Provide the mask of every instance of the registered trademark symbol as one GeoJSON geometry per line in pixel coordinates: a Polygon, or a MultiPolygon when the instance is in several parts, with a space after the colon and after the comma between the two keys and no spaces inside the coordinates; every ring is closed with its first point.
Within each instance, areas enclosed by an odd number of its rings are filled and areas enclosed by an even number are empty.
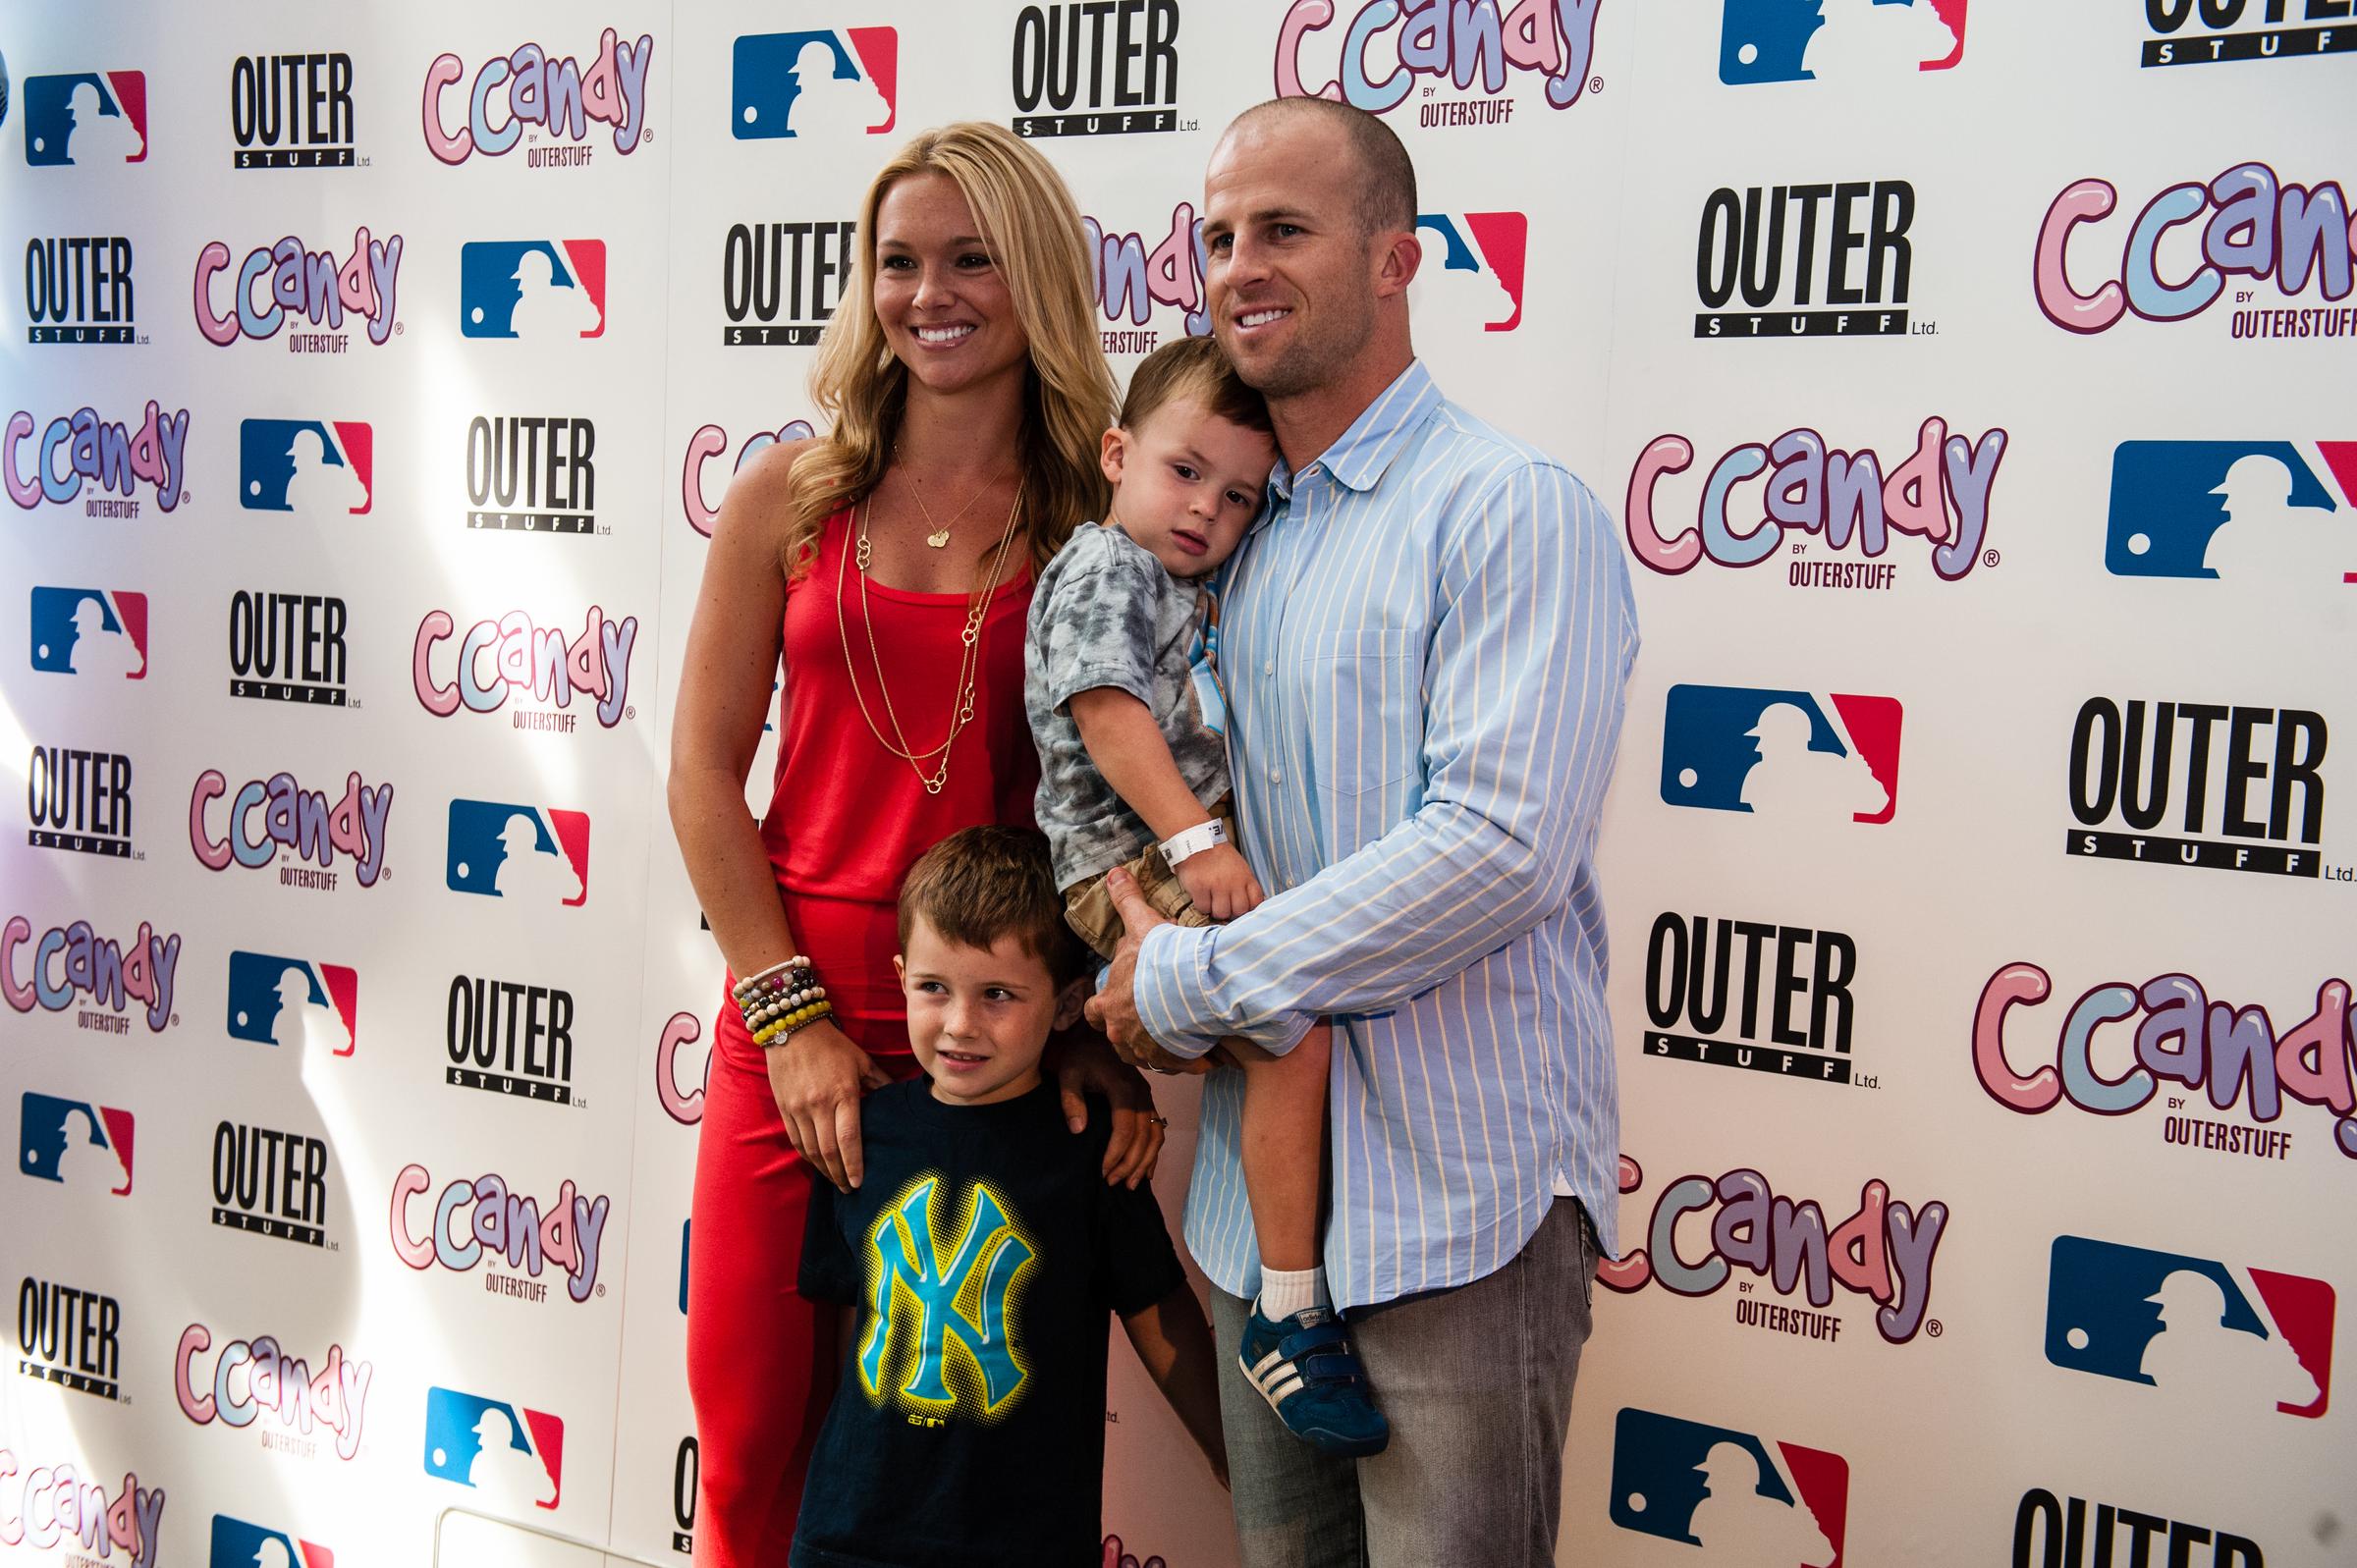
{"type": "Polygon", "coordinates": [[[1984,567],[1995,568],[1999,566],[2001,561],[2001,556],[1999,551],[1995,549],[1990,549],[1984,552],[1983,561],[1984,567]]]}
{"type": "Polygon", "coordinates": [[[396,322],[393,329],[396,336],[404,335],[406,332],[406,323],[396,322]]]}
{"type": "Polygon", "coordinates": [[[1600,76],[1590,78],[1589,84],[1589,91],[1600,92],[1604,89],[1605,83],[1604,79],[1600,76]]]}
{"type": "Polygon", "coordinates": [[[655,131],[651,128],[643,129],[640,135],[640,141],[651,143],[655,138],[655,131]]]}
{"type": "Polygon", "coordinates": [[[173,1013],[168,1020],[169,1026],[176,1026],[181,1022],[177,1013],[173,1013]]]}
{"type": "Polygon", "coordinates": [[[634,706],[626,706],[624,713],[625,719],[634,719],[635,715],[635,711],[634,706]]]}
{"type": "Polygon", "coordinates": [[[595,1295],[601,1298],[606,1295],[606,1287],[602,1282],[595,1286],[595,1295]]]}
{"type": "Polygon", "coordinates": [[[1933,1337],[1940,1337],[1944,1332],[1944,1327],[1940,1320],[1932,1319],[1927,1321],[1924,1326],[1927,1333],[1933,1337]]]}

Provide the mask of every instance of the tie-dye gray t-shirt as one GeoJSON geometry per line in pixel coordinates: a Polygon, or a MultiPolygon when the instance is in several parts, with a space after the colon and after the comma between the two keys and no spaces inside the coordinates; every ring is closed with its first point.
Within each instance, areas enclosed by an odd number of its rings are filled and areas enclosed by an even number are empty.
{"type": "Polygon", "coordinates": [[[1058,888],[1063,890],[1139,856],[1157,838],[1097,772],[1068,709],[1073,694],[1099,687],[1119,688],[1148,706],[1186,785],[1208,810],[1229,793],[1223,705],[1203,643],[1200,588],[1174,577],[1150,553],[1114,527],[1085,523],[1041,573],[1029,610],[1025,703],[1042,767],[1035,807],[1037,821],[1050,839],[1058,888]]]}

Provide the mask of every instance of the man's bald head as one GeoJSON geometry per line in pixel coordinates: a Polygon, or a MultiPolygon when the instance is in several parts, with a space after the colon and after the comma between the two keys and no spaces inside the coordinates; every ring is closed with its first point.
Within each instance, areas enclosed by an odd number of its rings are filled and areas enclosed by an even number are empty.
{"type": "Polygon", "coordinates": [[[1380,233],[1414,230],[1417,210],[1416,180],[1411,158],[1396,134],[1378,118],[1352,106],[1321,97],[1297,96],[1268,100],[1242,112],[1232,122],[1225,135],[1231,137],[1247,129],[1274,131],[1293,123],[1310,123],[1332,128],[1356,164],[1356,219],[1361,235],[1370,238],[1380,233]]]}

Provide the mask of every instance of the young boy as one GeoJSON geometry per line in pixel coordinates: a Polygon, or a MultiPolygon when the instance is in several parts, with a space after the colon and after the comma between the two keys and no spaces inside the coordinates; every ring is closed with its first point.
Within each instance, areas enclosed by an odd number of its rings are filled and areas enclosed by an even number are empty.
{"type": "Polygon", "coordinates": [[[1065,925],[1044,838],[1034,830],[977,826],[939,842],[908,871],[899,902],[900,970],[913,1051],[929,1076],[880,1089],[862,1107],[866,1179],[848,1195],[815,1182],[798,1280],[804,1297],[846,1304],[842,1377],[809,1468],[791,1561],[795,1568],[1080,1568],[1100,1562],[1108,1312],[1120,1315],[1133,1348],[1225,1482],[1214,1351],[1149,1187],[1108,1186],[1099,1172],[1109,1131],[1101,1114],[1075,1139],[1039,1065],[1050,1032],[1076,1020],[1086,990],[1085,959],[1065,925]]]}
{"type": "MultiPolygon", "coordinates": [[[[1108,958],[1124,930],[1103,884],[1110,870],[1126,865],[1157,911],[1188,926],[1232,918],[1256,907],[1264,894],[1233,840],[1223,695],[1216,671],[1216,607],[1204,582],[1233,552],[1256,514],[1277,454],[1264,401],[1233,374],[1211,338],[1184,338],[1156,351],[1136,368],[1116,426],[1104,432],[1101,462],[1115,493],[1106,523],[1079,527],[1039,578],[1029,616],[1025,701],[1043,766],[1035,813],[1050,841],[1071,927],[1108,958]]],[[[1231,1041],[1227,1053],[1245,1072],[1241,1159],[1262,1269],[1262,1286],[1237,1353],[1244,1375],[1292,1433],[1328,1454],[1358,1457],[1383,1451],[1390,1434],[1326,1295],[1317,1228],[1330,1028],[1316,1024],[1283,1056],[1231,1041]]]]}

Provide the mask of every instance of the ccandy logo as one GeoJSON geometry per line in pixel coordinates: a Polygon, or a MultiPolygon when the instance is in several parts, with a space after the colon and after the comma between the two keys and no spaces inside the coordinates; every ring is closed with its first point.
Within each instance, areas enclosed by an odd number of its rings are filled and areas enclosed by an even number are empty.
{"type": "Polygon", "coordinates": [[[1278,96],[1320,96],[1381,115],[1417,96],[1419,126],[1492,126],[1509,121],[1516,101],[1508,90],[1509,71],[1543,80],[1545,104],[1558,111],[1573,106],[1592,84],[1589,73],[1600,0],[1362,0],[1345,16],[1332,0],[1293,0],[1279,29],[1275,62],[1278,96]]]}
{"type": "Polygon", "coordinates": [[[175,1357],[175,1391],[181,1411],[193,1424],[243,1428],[254,1424],[258,1415],[269,1414],[279,1431],[262,1433],[265,1447],[306,1447],[315,1427],[331,1432],[336,1457],[348,1461],[356,1456],[362,1437],[365,1401],[373,1371],[371,1363],[347,1357],[341,1345],[332,1343],[316,1376],[305,1360],[286,1352],[272,1335],[225,1343],[208,1379],[196,1371],[196,1358],[213,1346],[213,1334],[203,1324],[191,1324],[181,1335],[175,1357]]]}
{"type": "Polygon", "coordinates": [[[153,1568],[158,1560],[160,1519],[167,1499],[164,1487],[141,1486],[136,1471],[124,1474],[119,1491],[80,1473],[72,1463],[27,1465],[9,1449],[0,1446],[0,1545],[27,1545],[41,1551],[80,1544],[82,1552],[65,1560],[80,1565],[120,1551],[129,1568],[153,1568]]]}
{"type": "Polygon", "coordinates": [[[512,1189],[497,1172],[446,1184],[422,1224],[414,1201],[434,1189],[433,1179],[424,1165],[409,1164],[399,1172],[392,1190],[390,1216],[392,1245],[405,1265],[422,1272],[437,1266],[455,1272],[468,1272],[481,1264],[504,1264],[509,1273],[492,1272],[485,1285],[489,1291],[538,1302],[545,1299],[547,1286],[538,1279],[547,1265],[565,1275],[570,1299],[584,1303],[601,1288],[597,1281],[603,1232],[611,1207],[610,1196],[579,1194],[571,1178],[564,1180],[544,1215],[537,1199],[512,1189]]]}
{"type": "Polygon", "coordinates": [[[1880,565],[1894,533],[1923,539],[1934,573],[1944,581],[1958,581],[1983,561],[1992,488],[2009,438],[2001,427],[1974,437],[1935,415],[1922,420],[1912,449],[1886,459],[1871,447],[1843,451],[1808,427],[1734,446],[1712,464],[1696,498],[1691,523],[1656,508],[1664,478],[1688,471],[1698,455],[1692,442],[1679,433],[1658,436],[1643,449],[1630,477],[1624,516],[1629,549],[1640,564],[1661,574],[1680,575],[1704,562],[1742,569],[1784,556],[1791,586],[1889,588],[1898,564],[1880,565]],[[1810,535],[1829,552],[1856,551],[1863,563],[1803,562],[1810,535]]]}
{"type": "Polygon", "coordinates": [[[2077,232],[2108,219],[2120,204],[2119,191],[2104,178],[2082,178],[2063,189],[2051,204],[2036,238],[2033,272],[2037,304],[2052,323],[2077,335],[2107,332],[2130,313],[2159,326],[2188,320],[2218,304],[2234,279],[2238,306],[2271,281],[2280,305],[2233,308],[2229,333],[2234,340],[2357,336],[2357,304],[2345,304],[2354,290],[2352,215],[2340,183],[2327,179],[2306,187],[2281,178],[2265,163],[2248,162],[2220,171],[2213,178],[2172,184],[2149,198],[2127,228],[2119,260],[2098,273],[2083,261],[2078,276],[2105,278],[2091,294],[2079,293],[2068,263],[2074,241],[2082,252],[2099,256],[2122,242],[2117,228],[2102,238],[2077,232]],[[2199,242],[2198,263],[2188,271],[2160,258],[2165,237],[2182,227],[2199,242]],[[2308,294],[2312,284],[2324,305],[2294,308],[2288,302],[2308,294]]]}
{"type": "Polygon", "coordinates": [[[458,54],[437,55],[425,77],[421,111],[424,141],[435,159],[456,166],[474,156],[499,157],[525,143],[528,167],[580,167],[591,162],[591,123],[610,127],[613,150],[626,157],[636,148],[644,132],[652,37],[644,33],[633,45],[609,27],[602,31],[597,53],[585,70],[576,57],[553,55],[529,41],[477,67],[467,92],[465,119],[453,130],[444,103],[446,90],[466,79],[466,66],[458,54]]]}
{"type": "Polygon", "coordinates": [[[12,412],[0,434],[0,483],[18,508],[31,510],[45,504],[69,504],[82,495],[85,485],[105,493],[86,500],[85,515],[96,517],[138,517],[137,484],[147,483],[160,510],[170,514],[182,499],[185,475],[184,457],[190,426],[190,410],[169,411],[150,399],[137,425],[102,418],[94,407],[86,406],[49,420],[45,427],[27,409],[12,412]]]}
{"type": "MultiPolygon", "coordinates": [[[[1832,1311],[1836,1286],[1875,1303],[1875,1325],[1884,1340],[1900,1345],[1914,1339],[1927,1321],[1934,1259],[1949,1215],[1946,1203],[1929,1200],[1918,1210],[1891,1197],[1890,1185],[1877,1177],[1862,1183],[1855,1213],[1834,1225],[1818,1202],[1777,1193],[1765,1174],[1739,1167],[1716,1177],[1690,1173],[1671,1182],[1656,1201],[1645,1232],[1646,1244],[1599,1270],[1598,1281],[1626,1294],[1654,1281],[1679,1296],[1702,1297],[1725,1288],[1739,1265],[1781,1297],[1804,1296],[1806,1309],[1762,1299],[1750,1282],[1738,1287],[1734,1315],[1741,1325],[1826,1342],[1836,1340],[1844,1321],[1832,1311]]],[[[1619,1187],[1623,1195],[1642,1189],[1644,1173],[1634,1161],[1621,1156],[1619,1187]]]]}
{"type": "MultiPolygon", "coordinates": [[[[413,684],[420,704],[436,717],[450,717],[461,709],[487,715],[505,705],[511,693],[568,710],[576,692],[593,699],[599,725],[610,730],[634,712],[629,706],[630,661],[639,623],[633,615],[612,622],[593,604],[580,632],[574,637],[555,627],[541,628],[521,610],[473,623],[463,636],[449,675],[442,675],[437,649],[457,636],[456,622],[446,611],[433,610],[420,622],[413,645],[413,684]]],[[[518,712],[513,727],[572,732],[574,714],[518,712]]]]}
{"type": "Polygon", "coordinates": [[[384,346],[397,330],[397,294],[404,240],[398,233],[380,241],[363,225],[355,231],[353,248],[341,262],[331,249],[312,250],[294,235],[249,251],[238,267],[226,310],[215,305],[214,278],[230,268],[233,251],[224,242],[208,242],[199,253],[194,276],[195,322],[206,341],[225,348],[244,338],[260,341],[276,337],[292,315],[301,316],[319,331],[294,330],[288,340],[293,352],[343,353],[350,346],[349,334],[343,330],[347,313],[364,322],[369,343],[384,346]]]}
{"type": "Polygon", "coordinates": [[[84,998],[91,1004],[79,1009],[79,1027],[127,1035],[134,1003],[139,1003],[149,1032],[161,1032],[172,1019],[177,966],[183,938],[177,933],[158,933],[144,920],[128,943],[100,937],[86,920],[45,930],[35,939],[32,923],[23,915],[12,915],[0,930],[0,994],[15,1012],[61,1012],[84,998]]]}

